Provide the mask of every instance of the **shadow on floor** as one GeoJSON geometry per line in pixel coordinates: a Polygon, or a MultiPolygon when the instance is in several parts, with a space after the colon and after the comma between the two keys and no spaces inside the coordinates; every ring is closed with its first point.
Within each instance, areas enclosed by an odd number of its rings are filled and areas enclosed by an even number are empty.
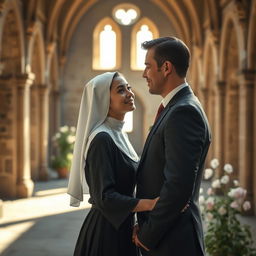
{"type": "Polygon", "coordinates": [[[89,210],[90,209],[84,209],[71,212],[44,217],[40,218],[36,218],[28,219],[25,221],[19,221],[6,223],[0,226],[0,228],[6,228],[17,227],[22,224],[28,224],[29,228],[23,233],[11,244],[0,254],[2,256],[26,256],[24,255],[33,256],[71,256],[73,252],[75,245],[76,240],[84,219],[89,210]]]}

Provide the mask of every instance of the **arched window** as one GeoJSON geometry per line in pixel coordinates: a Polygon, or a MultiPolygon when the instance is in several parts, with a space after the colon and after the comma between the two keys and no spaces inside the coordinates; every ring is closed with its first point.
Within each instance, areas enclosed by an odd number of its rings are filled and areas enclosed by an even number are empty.
{"type": "Polygon", "coordinates": [[[107,17],[100,21],[94,30],[93,39],[93,69],[99,70],[103,70],[118,69],[120,66],[121,39],[121,33],[119,28],[117,24],[111,19],[107,17]]]}
{"type": "Polygon", "coordinates": [[[114,68],[116,65],[116,33],[112,30],[112,26],[108,24],[104,26],[104,30],[100,32],[100,37],[99,41],[100,47],[100,57],[99,64],[101,68],[106,68],[106,69],[110,68],[114,68]]]}
{"type": "Polygon", "coordinates": [[[121,25],[128,26],[136,22],[140,15],[140,11],[138,7],[136,5],[129,3],[124,3],[117,5],[113,10],[112,15],[113,13],[113,18],[121,25]]]}
{"type": "Polygon", "coordinates": [[[143,70],[144,68],[144,64],[146,51],[141,48],[141,44],[145,41],[152,40],[153,38],[157,38],[159,35],[158,31],[154,23],[147,18],[143,18],[135,25],[132,31],[131,38],[131,69],[134,70],[143,70]]]}
{"type": "Polygon", "coordinates": [[[144,64],[146,51],[141,48],[141,44],[145,41],[148,41],[153,39],[153,34],[149,29],[148,25],[142,25],[140,29],[136,34],[136,64],[137,68],[142,69],[144,68],[144,64]]]}

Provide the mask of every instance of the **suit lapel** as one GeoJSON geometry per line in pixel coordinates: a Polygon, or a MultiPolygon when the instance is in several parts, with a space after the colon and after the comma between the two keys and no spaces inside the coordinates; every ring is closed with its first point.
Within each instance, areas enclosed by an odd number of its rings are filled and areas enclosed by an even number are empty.
{"type": "Polygon", "coordinates": [[[181,90],[172,98],[163,111],[158,119],[152,127],[147,137],[143,150],[141,157],[141,158],[138,169],[141,165],[143,161],[149,145],[153,135],[154,134],[161,123],[163,119],[173,106],[182,98],[188,94],[193,94],[193,92],[189,86],[187,86],[181,90]]]}

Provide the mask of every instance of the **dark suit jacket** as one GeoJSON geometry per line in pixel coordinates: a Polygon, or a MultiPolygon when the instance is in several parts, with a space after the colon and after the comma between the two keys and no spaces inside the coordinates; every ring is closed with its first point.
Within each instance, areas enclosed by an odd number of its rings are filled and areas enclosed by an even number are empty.
{"type": "Polygon", "coordinates": [[[200,213],[198,206],[198,202],[199,192],[205,160],[210,143],[210,131],[208,121],[200,103],[189,86],[179,91],[170,101],[151,130],[146,141],[137,173],[137,198],[153,198],[161,196],[153,211],[138,213],[138,218],[140,229],[138,236],[139,240],[150,249],[150,253],[144,253],[145,255],[168,256],[199,256],[204,255],[203,231],[200,213]],[[189,201],[190,207],[182,214],[182,210],[189,201]]]}

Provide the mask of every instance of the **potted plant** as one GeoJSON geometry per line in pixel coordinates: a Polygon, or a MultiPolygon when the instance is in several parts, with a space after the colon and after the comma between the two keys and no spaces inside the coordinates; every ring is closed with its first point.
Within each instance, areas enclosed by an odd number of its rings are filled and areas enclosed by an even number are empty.
{"type": "MultiPolygon", "coordinates": [[[[206,196],[203,195],[201,189],[201,194],[199,198],[199,202],[206,229],[205,241],[207,253],[211,256],[255,256],[256,252],[253,246],[253,242],[251,233],[249,227],[241,223],[238,216],[251,208],[250,202],[246,200],[247,191],[241,187],[238,180],[232,179],[233,167],[229,164],[224,164],[224,175],[219,178],[214,178],[211,183],[211,187],[207,191],[206,196]]],[[[204,178],[207,179],[214,177],[214,172],[219,166],[219,162],[216,158],[211,161],[211,168],[207,168],[204,174],[204,178]]]]}
{"type": "Polygon", "coordinates": [[[60,127],[58,132],[53,136],[53,144],[55,153],[52,157],[52,161],[51,164],[52,168],[56,170],[58,173],[58,177],[61,178],[66,178],[68,175],[71,164],[73,150],[75,138],[75,127],[61,126],[63,127],[60,127]]]}

